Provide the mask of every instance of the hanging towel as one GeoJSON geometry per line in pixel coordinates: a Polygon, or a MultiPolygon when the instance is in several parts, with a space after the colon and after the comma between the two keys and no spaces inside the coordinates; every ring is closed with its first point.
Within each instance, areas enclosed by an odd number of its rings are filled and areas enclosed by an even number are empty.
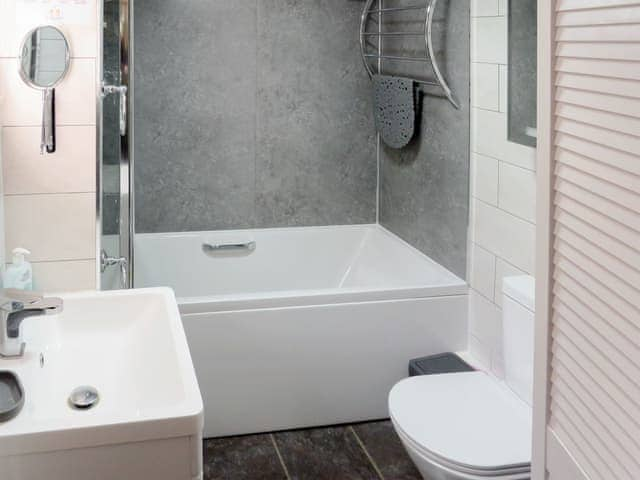
{"type": "Polygon", "coordinates": [[[374,114],[376,128],[385,144],[392,148],[399,149],[405,147],[411,140],[415,134],[416,122],[416,92],[414,80],[405,78],[381,75],[373,75],[373,92],[374,114]]]}

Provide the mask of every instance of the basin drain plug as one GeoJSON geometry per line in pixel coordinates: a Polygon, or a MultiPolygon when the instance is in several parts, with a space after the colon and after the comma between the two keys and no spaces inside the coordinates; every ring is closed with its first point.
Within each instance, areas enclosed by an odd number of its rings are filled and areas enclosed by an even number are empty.
{"type": "Polygon", "coordinates": [[[91,408],[97,404],[99,400],[98,390],[90,386],[81,386],[74,389],[71,393],[68,400],[71,407],[81,410],[86,410],[91,408]]]}

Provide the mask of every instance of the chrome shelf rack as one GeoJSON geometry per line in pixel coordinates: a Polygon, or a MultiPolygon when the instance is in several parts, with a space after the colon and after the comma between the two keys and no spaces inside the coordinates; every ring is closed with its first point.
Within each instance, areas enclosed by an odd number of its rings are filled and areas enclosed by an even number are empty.
{"type": "Polygon", "coordinates": [[[438,0],[426,0],[425,6],[417,5],[397,7],[382,7],[378,0],[367,0],[362,13],[360,29],[360,45],[362,57],[366,70],[370,78],[375,74],[383,74],[382,65],[384,60],[407,62],[419,62],[431,64],[435,78],[434,82],[412,78],[417,84],[437,87],[442,90],[443,95],[458,110],[460,106],[442,73],[435,56],[433,42],[433,22],[438,0]],[[382,28],[384,16],[392,13],[412,10],[425,12],[424,29],[420,31],[403,31],[383,32],[382,28]],[[424,56],[386,55],[382,53],[382,41],[383,37],[416,37],[424,39],[426,51],[424,56]],[[370,38],[377,38],[377,52],[372,54],[368,48],[370,38]],[[368,26],[372,24],[376,25],[377,31],[368,31],[368,26]],[[377,15],[377,21],[372,22],[371,17],[377,15]],[[379,4],[374,8],[374,3],[379,4]]]}

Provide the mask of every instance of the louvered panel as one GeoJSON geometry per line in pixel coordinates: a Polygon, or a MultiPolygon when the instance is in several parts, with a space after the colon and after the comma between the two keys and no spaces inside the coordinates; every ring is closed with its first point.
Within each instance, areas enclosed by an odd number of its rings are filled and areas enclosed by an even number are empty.
{"type": "Polygon", "coordinates": [[[550,55],[551,61],[542,72],[543,115],[548,118],[551,135],[547,133],[541,120],[541,159],[551,176],[550,196],[543,200],[550,205],[549,220],[551,243],[548,257],[541,249],[543,260],[550,260],[549,271],[542,269],[549,280],[549,349],[546,458],[549,478],[567,480],[580,477],[591,480],[640,480],[640,0],[556,0],[552,3],[538,2],[543,14],[552,16],[551,27],[540,39],[542,57],[550,55]]]}
{"type": "Polygon", "coordinates": [[[591,256],[603,254],[607,258],[611,257],[611,262],[614,263],[612,270],[616,275],[630,275],[630,280],[638,281],[640,272],[640,252],[609,235],[605,231],[595,227],[576,216],[571,209],[564,209],[559,205],[555,213],[554,218],[561,227],[580,236],[578,238],[562,236],[558,231],[557,235],[565,241],[577,241],[576,245],[585,253],[591,256]]]}
{"type": "MultiPolygon", "coordinates": [[[[552,415],[549,420],[549,426],[562,442],[562,443],[571,453],[571,457],[568,461],[572,461],[577,462],[584,474],[589,476],[584,480],[603,480],[606,478],[599,474],[592,462],[596,455],[591,445],[587,442],[580,443],[574,440],[573,435],[567,432],[574,432],[575,428],[570,422],[566,426],[559,417],[552,415]]],[[[546,477],[550,480],[567,480],[566,476],[561,476],[563,472],[556,472],[551,469],[546,477]]],[[[561,456],[563,452],[557,452],[561,456]]]]}
{"type": "Polygon", "coordinates": [[[616,7],[631,5],[637,5],[639,0],[556,0],[555,9],[558,11],[585,9],[597,8],[616,7]]]}
{"type": "Polygon", "coordinates": [[[637,3],[615,8],[581,9],[563,11],[559,11],[556,18],[556,25],[560,27],[567,26],[600,25],[629,24],[640,23],[640,7],[637,3]]]}
{"type": "Polygon", "coordinates": [[[556,254],[554,258],[554,262],[556,270],[555,280],[562,284],[562,274],[569,276],[575,281],[585,286],[594,296],[602,301],[610,301],[612,309],[624,318],[631,322],[634,319],[640,318],[640,312],[636,306],[619,295],[619,293],[608,286],[611,284],[606,284],[601,281],[603,278],[613,282],[613,277],[603,269],[594,265],[589,271],[584,269],[572,262],[568,256],[571,252],[566,244],[559,241],[554,244],[555,248],[562,249],[567,254],[556,254]],[[597,271],[601,276],[596,273],[592,273],[591,270],[597,271]]]}
{"type": "Polygon", "coordinates": [[[589,208],[605,216],[609,216],[617,222],[626,225],[635,231],[640,232],[640,219],[636,213],[630,210],[612,202],[607,199],[577,185],[561,178],[556,178],[554,185],[557,191],[563,195],[584,205],[588,205],[589,208]]]}
{"type": "Polygon", "coordinates": [[[627,116],[622,116],[616,113],[611,113],[610,111],[598,110],[583,107],[580,105],[567,102],[557,104],[556,115],[559,117],[579,122],[586,123],[590,125],[640,137],[640,119],[627,116]]]}
{"type": "MultiPolygon", "coordinates": [[[[624,419],[623,428],[628,422],[637,426],[637,419],[640,414],[640,408],[620,385],[615,378],[610,377],[601,367],[596,358],[590,356],[573,337],[574,331],[568,328],[563,329],[558,328],[554,330],[552,338],[554,342],[552,350],[554,359],[564,359],[564,363],[571,366],[571,373],[578,379],[579,383],[588,384],[592,381],[602,389],[602,393],[611,398],[610,407],[613,413],[624,419]],[[574,363],[569,362],[569,357],[574,363]]],[[[559,319],[554,315],[554,322],[559,319]]],[[[570,379],[565,377],[566,381],[570,383],[570,379]]]]}
{"type": "Polygon", "coordinates": [[[565,388],[564,384],[558,382],[557,387],[552,389],[553,400],[551,404],[551,412],[555,414],[556,418],[568,421],[582,434],[583,438],[590,438],[594,448],[594,453],[597,457],[599,470],[610,474],[614,473],[620,478],[640,478],[635,475],[638,469],[633,458],[624,450],[620,449],[620,445],[613,440],[613,435],[598,423],[593,421],[593,417],[580,403],[575,401],[576,396],[571,394],[571,389],[565,388]]]}
{"type": "Polygon", "coordinates": [[[636,83],[632,81],[602,76],[585,75],[561,72],[556,77],[556,85],[562,87],[601,93],[612,94],[619,96],[634,98],[640,98],[640,92],[636,83]]]}
{"type": "Polygon", "coordinates": [[[640,138],[633,136],[619,133],[606,129],[596,127],[586,124],[558,118],[556,122],[556,131],[576,136],[581,138],[588,139],[593,142],[600,143],[621,151],[635,155],[640,155],[640,138]]]}
{"type": "Polygon", "coordinates": [[[587,158],[594,159],[633,174],[640,176],[640,163],[637,157],[620,151],[611,149],[604,145],[596,143],[570,135],[566,135],[558,132],[555,138],[555,145],[564,149],[581,155],[587,158]]]}
{"type": "Polygon", "coordinates": [[[634,24],[621,24],[619,25],[601,25],[574,27],[561,27],[556,32],[556,40],[559,42],[623,42],[640,42],[640,33],[634,24]]]}
{"type": "Polygon", "coordinates": [[[609,468],[613,468],[613,473],[617,473],[620,477],[640,478],[640,467],[628,450],[628,445],[617,441],[616,437],[603,425],[599,422],[599,418],[590,411],[570,387],[560,380],[551,391],[554,399],[551,405],[552,411],[556,412],[560,410],[566,417],[570,418],[572,423],[578,426],[584,435],[597,439],[597,450],[600,458],[604,460],[604,464],[609,468]]]}
{"type": "Polygon", "coordinates": [[[640,60],[640,45],[631,43],[626,45],[625,49],[620,49],[618,44],[612,43],[598,43],[586,42],[582,43],[558,42],[556,55],[562,57],[584,58],[597,59],[612,59],[628,61],[636,60],[640,60]]]}
{"type": "Polygon", "coordinates": [[[609,60],[598,60],[578,58],[558,57],[555,66],[556,72],[563,72],[590,75],[599,76],[605,75],[614,78],[634,80],[640,80],[640,65],[636,62],[628,62],[609,60]]]}
{"type": "Polygon", "coordinates": [[[636,175],[631,175],[617,167],[613,167],[602,161],[589,158],[561,148],[556,151],[556,160],[561,163],[589,175],[595,176],[632,192],[636,192],[640,191],[640,176],[636,175]]]}
{"type": "Polygon", "coordinates": [[[629,438],[632,445],[639,449],[638,439],[640,439],[640,428],[633,416],[633,410],[627,410],[624,405],[614,401],[600,383],[585,371],[588,365],[581,365],[576,362],[569,353],[564,350],[556,342],[556,347],[553,353],[554,367],[551,374],[554,385],[561,381],[580,394],[586,404],[594,411],[600,412],[602,418],[612,430],[622,431],[621,436],[629,438]]]}
{"type": "Polygon", "coordinates": [[[559,112],[561,107],[570,104],[569,106],[578,106],[582,107],[582,113],[591,116],[597,114],[603,115],[608,113],[603,126],[596,122],[588,122],[580,117],[574,119],[584,123],[593,123],[604,128],[618,130],[609,124],[612,120],[618,124],[623,125],[629,123],[630,135],[640,136],[640,127],[637,126],[640,121],[640,99],[634,99],[615,95],[596,93],[573,89],[559,87],[556,92],[556,97],[559,102],[555,112],[559,112]]]}
{"type": "MultiPolygon", "coordinates": [[[[638,394],[640,387],[627,376],[626,372],[622,372],[616,364],[595,346],[588,337],[591,333],[577,330],[557,312],[554,318],[555,327],[554,333],[558,335],[561,333],[570,338],[574,346],[590,358],[592,358],[594,363],[598,366],[599,370],[609,378],[619,387],[619,391],[623,392],[631,402],[639,398],[638,394]]],[[[636,369],[630,373],[637,373],[636,369]]],[[[640,404],[635,406],[640,409],[640,404]]]]}
{"type": "Polygon", "coordinates": [[[557,197],[558,205],[565,197],[589,207],[588,208],[604,216],[609,215],[616,223],[625,225],[634,231],[640,231],[640,219],[636,213],[630,210],[612,202],[605,198],[596,194],[593,192],[573,183],[561,178],[556,178],[555,183],[555,187],[563,193],[557,197]]]}
{"type": "MultiPolygon", "coordinates": [[[[635,362],[628,356],[622,353],[613,342],[605,338],[596,328],[596,324],[603,324],[593,314],[586,317],[581,317],[569,306],[560,300],[554,301],[554,307],[560,321],[567,322],[574,330],[579,332],[593,344],[595,348],[611,361],[613,365],[619,368],[630,381],[639,387],[638,382],[640,382],[640,369],[638,366],[638,358],[636,354],[635,362]]],[[[616,333],[612,338],[619,338],[616,333]]]]}
{"type": "Polygon", "coordinates": [[[605,250],[590,242],[585,238],[564,226],[557,226],[555,232],[556,240],[554,246],[560,254],[576,265],[583,265],[586,260],[594,262],[592,270],[599,280],[615,291],[623,298],[627,295],[633,295],[640,286],[639,275],[637,270],[627,266],[617,258],[609,254],[605,250]]]}
{"type": "Polygon", "coordinates": [[[626,189],[622,189],[606,181],[594,176],[585,173],[562,163],[558,163],[555,169],[555,173],[559,179],[565,180],[581,187],[590,192],[602,197],[607,200],[612,199],[619,205],[624,208],[636,213],[640,213],[640,207],[637,194],[626,189]]]}
{"type": "MultiPolygon", "coordinates": [[[[556,292],[558,296],[554,299],[555,304],[571,311],[571,314],[564,312],[564,318],[572,318],[572,315],[578,320],[591,323],[595,329],[601,331],[609,343],[620,349],[620,353],[626,357],[636,368],[640,368],[640,349],[636,343],[626,335],[624,334],[623,329],[616,328],[616,321],[604,318],[588,305],[567,289],[557,284],[556,292]]],[[[640,436],[638,440],[640,443],[640,436]]]]}
{"type": "Polygon", "coordinates": [[[571,214],[573,218],[578,219],[586,224],[593,226],[607,232],[616,231],[616,239],[630,249],[633,249],[633,258],[636,258],[637,253],[634,243],[637,240],[635,231],[622,223],[617,222],[613,218],[603,214],[562,194],[558,193],[555,199],[555,205],[557,209],[560,209],[571,214]]]}
{"type": "MultiPolygon", "coordinates": [[[[570,296],[574,297],[585,306],[589,316],[595,315],[605,319],[614,328],[620,331],[630,339],[634,341],[639,338],[640,332],[637,325],[632,321],[624,317],[619,313],[613,310],[611,306],[596,297],[583,285],[569,276],[561,273],[555,276],[557,281],[554,285],[553,291],[558,297],[565,292],[569,292],[570,296]]],[[[562,301],[569,302],[570,299],[557,300],[562,301]]],[[[572,304],[573,308],[578,308],[577,306],[572,304]]]]}

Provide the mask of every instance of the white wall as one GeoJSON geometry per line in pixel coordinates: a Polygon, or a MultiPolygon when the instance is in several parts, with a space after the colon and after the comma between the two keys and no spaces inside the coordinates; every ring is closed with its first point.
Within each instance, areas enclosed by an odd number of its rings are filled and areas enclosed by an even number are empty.
{"type": "Polygon", "coordinates": [[[30,0],[0,0],[0,90],[4,100],[0,105],[0,115],[3,119],[1,152],[6,231],[5,254],[18,246],[30,249],[34,268],[34,288],[47,291],[90,289],[96,287],[96,111],[96,68],[98,35],[97,0],[73,3],[56,0],[49,2],[34,2],[30,0]],[[62,30],[69,42],[72,56],[68,74],[56,90],[57,150],[55,154],[40,156],[41,93],[27,86],[18,74],[18,56],[22,40],[29,30],[40,24],[53,24],[62,30]]]}
{"type": "Polygon", "coordinates": [[[507,0],[471,0],[471,95],[472,99],[471,144],[472,183],[471,188],[470,275],[470,352],[485,366],[501,377],[503,373],[502,348],[501,303],[502,277],[526,273],[534,275],[535,223],[535,149],[512,143],[507,140],[507,80],[508,46],[507,0]]]}

